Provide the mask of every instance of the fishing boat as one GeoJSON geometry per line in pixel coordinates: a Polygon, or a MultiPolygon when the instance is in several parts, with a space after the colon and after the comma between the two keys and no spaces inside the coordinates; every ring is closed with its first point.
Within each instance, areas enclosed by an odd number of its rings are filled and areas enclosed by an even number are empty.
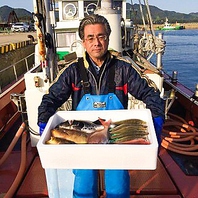
{"type": "MultiPolygon", "coordinates": [[[[144,1],[146,9],[141,9],[143,8],[140,0],[140,10],[144,26],[144,30],[134,23],[131,12],[133,11],[133,4],[131,4],[131,8],[127,10],[127,4],[125,0],[118,0],[114,1],[106,0],[97,1],[83,0],[59,0],[55,1],[47,0],[33,0],[35,25],[37,33],[37,43],[35,46],[35,59],[34,66],[21,78],[10,87],[1,93],[0,102],[0,115],[1,119],[0,144],[1,148],[0,171],[1,178],[0,183],[0,193],[1,197],[9,198],[14,197],[18,198],[37,197],[67,197],[66,193],[71,195],[71,188],[66,187],[72,184],[72,180],[65,181],[69,173],[64,171],[64,169],[53,169],[43,166],[42,160],[38,151],[37,146],[40,140],[39,129],[37,125],[37,110],[42,98],[62,68],[63,68],[72,60],[82,56],[84,52],[81,42],[78,36],[78,27],[82,18],[87,15],[94,13],[102,14],[108,19],[112,29],[112,33],[109,46],[115,53],[118,53],[139,68],[143,74],[148,76],[154,82],[161,92],[161,96],[165,101],[165,114],[166,118],[162,133],[162,142],[160,151],[156,158],[156,168],[151,170],[129,170],[131,182],[130,191],[132,197],[190,198],[197,197],[198,181],[198,167],[197,163],[198,149],[198,85],[194,92],[179,82],[177,78],[177,71],[173,71],[172,76],[165,73],[162,66],[162,58],[165,48],[165,44],[162,33],[156,34],[153,27],[151,14],[148,1],[144,1]],[[151,56],[156,56],[156,63],[151,62],[151,56]],[[148,16],[148,23],[145,19],[144,16],[148,16]],[[64,191],[68,188],[70,192],[64,191]]],[[[145,108],[145,105],[132,96],[129,96],[129,109],[134,109],[145,108]]],[[[103,178],[103,171],[101,170],[99,176],[99,184],[98,197],[102,198],[105,197],[105,190],[103,178]]],[[[71,104],[69,100],[60,110],[62,112],[70,110],[71,104]]],[[[146,157],[144,162],[149,161],[149,156],[146,157]]],[[[50,156],[51,152],[46,152],[45,155],[50,156]]],[[[54,162],[59,164],[62,162],[54,162]]]]}
{"type": "Polygon", "coordinates": [[[185,26],[182,25],[178,23],[174,24],[176,25],[171,24],[168,22],[168,18],[166,18],[164,25],[165,26],[159,27],[158,26],[158,30],[180,30],[185,29],[185,26]]]}

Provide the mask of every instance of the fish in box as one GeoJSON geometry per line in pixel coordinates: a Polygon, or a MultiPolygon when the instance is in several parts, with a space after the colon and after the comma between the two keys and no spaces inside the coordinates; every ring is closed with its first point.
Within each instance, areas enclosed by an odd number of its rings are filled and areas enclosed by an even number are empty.
{"type": "MultiPolygon", "coordinates": [[[[134,110],[119,110],[97,111],[58,111],[55,115],[51,117],[37,145],[38,150],[43,168],[66,169],[126,169],[130,170],[134,169],[139,170],[152,170],[156,168],[158,145],[156,137],[151,114],[150,110],[146,109],[136,109],[134,110]],[[46,144],[46,141],[50,140],[51,136],[51,130],[55,128],[59,124],[68,120],[82,120],[84,119],[92,121],[92,122],[98,119],[98,117],[102,118],[106,120],[110,120],[114,123],[121,120],[133,119],[138,119],[144,121],[147,125],[146,136],[148,139],[150,144],[80,144],[68,144],[52,145],[46,144]],[[148,158],[148,155],[150,160],[144,160],[148,158]]],[[[145,126],[144,124],[138,129],[137,134],[140,132],[146,133],[142,130],[145,126]]],[[[113,132],[111,131],[114,135],[117,135],[116,130],[113,132]]],[[[121,133],[126,133],[125,131],[121,133]]]]}
{"type": "Polygon", "coordinates": [[[103,143],[101,144],[108,143],[118,143],[123,144],[121,143],[142,144],[149,144],[148,135],[148,127],[146,122],[142,120],[138,119],[130,119],[113,122],[110,120],[106,121],[103,119],[99,118],[97,122],[100,124],[96,124],[95,122],[80,120],[67,120],[59,124],[53,129],[51,131],[51,139],[45,142],[47,144],[51,144],[82,143],[80,144],[86,143],[103,143]]]}

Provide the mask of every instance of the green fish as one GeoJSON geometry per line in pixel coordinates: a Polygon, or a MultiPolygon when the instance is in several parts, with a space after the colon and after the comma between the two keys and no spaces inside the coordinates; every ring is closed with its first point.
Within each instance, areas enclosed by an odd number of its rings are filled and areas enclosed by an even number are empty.
{"type": "Polygon", "coordinates": [[[127,120],[122,120],[113,122],[114,125],[127,124],[140,125],[144,125],[148,124],[144,121],[140,119],[125,119],[127,120]]]}
{"type": "Polygon", "coordinates": [[[143,139],[147,140],[147,136],[138,135],[135,135],[131,136],[127,136],[114,139],[110,139],[110,143],[120,143],[132,140],[137,139],[143,139]]]}

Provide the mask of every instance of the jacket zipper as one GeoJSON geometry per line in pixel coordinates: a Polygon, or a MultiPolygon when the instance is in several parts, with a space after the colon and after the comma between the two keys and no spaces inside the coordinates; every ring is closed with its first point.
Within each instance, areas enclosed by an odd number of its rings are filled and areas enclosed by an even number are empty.
{"type": "Polygon", "coordinates": [[[88,71],[92,76],[95,82],[96,86],[96,94],[99,95],[100,94],[101,82],[102,77],[106,68],[107,63],[106,63],[102,72],[99,79],[99,81],[98,85],[95,77],[91,71],[89,69],[88,71]]]}

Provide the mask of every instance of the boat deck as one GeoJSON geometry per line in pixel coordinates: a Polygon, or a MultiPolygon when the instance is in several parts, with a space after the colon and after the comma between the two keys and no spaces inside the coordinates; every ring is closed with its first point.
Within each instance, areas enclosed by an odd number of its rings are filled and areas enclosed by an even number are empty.
{"type": "MultiPolygon", "coordinates": [[[[197,198],[198,180],[198,176],[189,176],[184,173],[170,155],[168,151],[162,147],[160,150],[159,156],[157,162],[157,166],[156,170],[137,170],[129,171],[130,173],[131,184],[130,191],[131,197],[152,198],[158,197],[159,198],[197,198]]],[[[31,146],[30,140],[27,144],[27,159],[24,176],[17,189],[16,193],[14,197],[19,198],[35,198],[48,197],[47,182],[46,184],[45,170],[42,168],[39,156],[36,148],[31,146]]],[[[21,158],[20,145],[21,141],[18,141],[18,143],[13,150],[11,154],[7,159],[0,167],[0,173],[1,177],[0,182],[0,197],[4,196],[9,190],[16,177],[20,166],[21,158]]],[[[101,169],[100,174],[100,188],[99,190],[100,198],[105,198],[105,190],[103,180],[103,172],[101,169]]],[[[3,155],[6,148],[2,148],[2,143],[6,143],[7,140],[6,135],[0,142],[0,160],[3,155]]],[[[14,127],[17,128],[20,126],[20,119],[18,123],[19,124],[15,123],[14,127]]]]}
{"type": "MultiPolygon", "coordinates": [[[[146,170],[130,171],[131,185],[131,197],[152,198],[156,197],[161,198],[188,198],[188,197],[192,198],[197,196],[198,182],[198,176],[186,176],[172,159],[166,150],[162,148],[160,152],[159,157],[157,163],[157,170],[146,170]]],[[[19,187],[16,193],[15,197],[17,198],[40,197],[48,197],[47,185],[46,183],[45,172],[41,165],[39,157],[37,151],[28,144],[28,150],[26,172],[22,182],[19,187]]],[[[0,184],[0,195],[4,195],[9,189],[17,174],[20,164],[20,155],[21,155],[19,151],[13,151],[12,153],[6,161],[1,167],[0,172],[1,177],[0,184]]],[[[105,197],[105,192],[103,180],[103,171],[100,171],[100,197],[103,198],[105,197]]],[[[0,153],[0,157],[2,157],[3,153],[4,152],[0,153]]]]}

